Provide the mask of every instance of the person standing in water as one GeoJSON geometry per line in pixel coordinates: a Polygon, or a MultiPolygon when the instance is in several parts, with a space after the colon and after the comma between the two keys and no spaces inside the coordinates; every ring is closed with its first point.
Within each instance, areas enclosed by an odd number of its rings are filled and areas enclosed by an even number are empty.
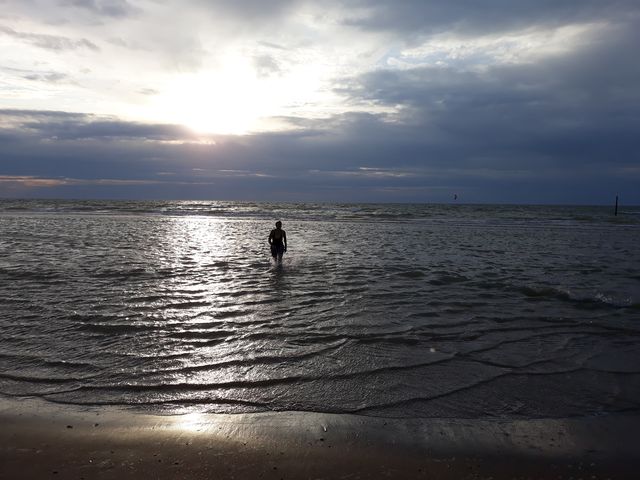
{"type": "Polygon", "coordinates": [[[282,262],[283,253],[287,251],[287,245],[286,232],[282,228],[282,221],[277,221],[275,225],[277,227],[271,231],[269,237],[269,243],[271,247],[271,254],[275,261],[279,264],[282,262]]]}

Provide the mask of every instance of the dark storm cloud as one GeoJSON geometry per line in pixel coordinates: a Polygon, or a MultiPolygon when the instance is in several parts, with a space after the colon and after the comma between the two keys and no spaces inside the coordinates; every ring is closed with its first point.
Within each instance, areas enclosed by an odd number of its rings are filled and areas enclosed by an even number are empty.
{"type": "Polygon", "coordinates": [[[92,42],[84,38],[78,39],[72,39],[62,36],[35,33],[25,32],[20,32],[6,26],[0,25],[0,32],[17,39],[22,40],[37,47],[49,50],[59,51],[81,49],[88,49],[94,51],[98,51],[99,47],[92,42]]]}
{"type": "Polygon", "coordinates": [[[578,22],[600,21],[605,18],[621,18],[640,11],[640,7],[636,0],[614,0],[604,2],[600,0],[489,0],[481,2],[473,0],[462,0],[454,2],[444,2],[440,0],[404,0],[400,2],[391,2],[384,0],[355,0],[342,2],[345,6],[365,8],[365,13],[346,15],[346,24],[369,30],[381,30],[430,34],[446,32],[454,32],[460,35],[494,34],[501,31],[526,28],[532,26],[556,26],[578,22]]]}

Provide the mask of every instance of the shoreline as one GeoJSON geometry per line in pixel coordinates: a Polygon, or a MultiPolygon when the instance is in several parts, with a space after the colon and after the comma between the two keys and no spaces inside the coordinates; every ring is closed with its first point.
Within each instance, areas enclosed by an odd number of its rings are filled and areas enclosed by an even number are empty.
{"type": "Polygon", "coordinates": [[[353,415],[294,412],[242,414],[205,414],[161,415],[128,411],[113,407],[85,407],[53,404],[37,398],[0,398],[0,479],[107,479],[152,478],[156,479],[255,478],[275,479],[324,478],[428,478],[449,479],[472,478],[586,478],[635,479],[640,463],[640,449],[636,440],[640,416],[624,414],[582,418],[518,420],[417,419],[394,419],[353,415]]]}

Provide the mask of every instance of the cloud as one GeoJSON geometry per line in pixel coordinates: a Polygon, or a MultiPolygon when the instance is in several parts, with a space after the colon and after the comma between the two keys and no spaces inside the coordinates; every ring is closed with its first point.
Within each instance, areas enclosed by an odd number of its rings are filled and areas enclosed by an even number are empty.
{"type": "Polygon", "coordinates": [[[451,65],[430,65],[400,70],[382,69],[364,74],[338,87],[340,93],[348,96],[356,103],[368,102],[397,110],[396,122],[404,125],[406,132],[419,129],[423,131],[424,150],[436,153],[436,162],[443,163],[481,157],[486,164],[530,165],[530,169],[545,167],[545,163],[561,161],[576,168],[590,162],[619,165],[633,162],[640,145],[634,133],[633,119],[640,115],[640,97],[636,87],[640,79],[640,66],[628,61],[640,37],[634,25],[624,24],[613,28],[600,31],[584,44],[572,51],[527,62],[486,64],[479,68],[451,65]]]}
{"type": "Polygon", "coordinates": [[[50,83],[57,84],[72,81],[69,75],[66,73],[48,70],[39,70],[15,68],[0,66],[0,71],[5,72],[9,76],[14,76],[26,80],[37,82],[50,83]]]}
{"type": "Polygon", "coordinates": [[[46,178],[31,176],[18,176],[0,175],[0,184],[16,184],[14,185],[30,188],[46,188],[66,186],[133,186],[164,185],[168,184],[175,185],[208,185],[211,183],[205,182],[173,182],[149,179],[122,179],[104,178],[84,179],[64,177],[46,178]]]}
{"type": "Polygon", "coordinates": [[[253,62],[255,66],[258,76],[263,77],[269,77],[273,75],[277,75],[281,72],[281,68],[277,61],[273,56],[267,55],[259,55],[254,57],[253,62]]]}
{"type": "Polygon", "coordinates": [[[3,67],[0,119],[0,171],[5,186],[21,181],[22,193],[37,188],[38,195],[191,198],[228,198],[324,200],[447,201],[453,191],[466,201],[563,202],[587,203],[608,201],[613,190],[637,200],[639,144],[636,133],[640,109],[640,65],[635,59],[640,39],[640,6],[634,1],[503,0],[447,2],[431,0],[331,0],[321,5],[302,0],[258,1],[65,1],[55,4],[26,0],[6,5],[4,35],[14,40],[3,67]],[[196,134],[175,122],[222,128],[245,116],[264,120],[260,131],[249,128],[244,136],[196,134]]]}
{"type": "Polygon", "coordinates": [[[160,93],[158,90],[151,88],[143,88],[139,90],[138,89],[138,93],[142,94],[140,95],[144,95],[151,96],[156,95],[160,93]]]}
{"type": "Polygon", "coordinates": [[[137,12],[141,11],[125,0],[72,0],[65,3],[69,5],[87,10],[96,15],[117,18],[125,17],[137,12]]]}
{"type": "Polygon", "coordinates": [[[43,82],[48,83],[58,83],[69,79],[68,75],[64,73],[54,72],[49,72],[45,73],[30,73],[23,75],[23,78],[27,80],[43,82]]]}
{"type": "Polygon", "coordinates": [[[9,27],[0,25],[0,31],[11,37],[24,41],[39,48],[56,51],[83,49],[88,49],[94,51],[100,51],[99,47],[92,42],[84,38],[78,39],[72,39],[62,36],[43,34],[19,32],[9,27]]]}
{"type": "Polygon", "coordinates": [[[87,114],[57,111],[43,111],[4,109],[0,109],[0,114],[6,124],[10,124],[15,130],[23,135],[33,136],[41,140],[95,140],[116,139],[120,140],[133,139],[140,141],[195,141],[196,137],[182,126],[161,124],[157,125],[123,121],[111,117],[87,114]]]}
{"type": "Polygon", "coordinates": [[[464,146],[457,149],[420,135],[420,129],[389,122],[382,116],[353,115],[317,121],[314,132],[287,132],[240,137],[219,136],[214,143],[204,144],[184,142],[166,143],[155,139],[178,136],[179,130],[164,130],[158,126],[121,122],[115,130],[111,125],[103,132],[104,125],[92,117],[54,112],[24,112],[24,122],[4,131],[6,136],[0,135],[0,147],[4,155],[2,173],[5,184],[18,182],[33,189],[32,195],[73,197],[78,195],[113,198],[204,198],[274,200],[404,201],[448,201],[453,191],[466,201],[517,201],[558,202],[564,198],[580,203],[608,200],[613,184],[629,198],[640,180],[630,164],[610,162],[596,157],[590,158],[593,167],[577,169],[575,164],[552,161],[516,148],[509,152],[487,151],[486,145],[464,146]],[[62,130],[67,136],[62,140],[50,141],[50,134],[62,130]],[[83,124],[102,133],[89,135],[79,126],[83,124]],[[37,117],[41,126],[34,130],[28,120],[37,117]],[[76,125],[72,130],[62,126],[70,123],[76,125]]]}
{"type": "Polygon", "coordinates": [[[29,188],[50,187],[56,187],[67,184],[66,179],[52,178],[39,178],[34,176],[20,175],[11,176],[9,175],[0,175],[0,185],[5,185],[5,187],[16,186],[20,186],[29,188]]]}
{"type": "Polygon", "coordinates": [[[543,26],[550,27],[594,21],[610,18],[624,19],[631,13],[637,13],[640,8],[635,0],[619,0],[608,2],[593,0],[574,1],[570,0],[547,1],[533,0],[523,0],[515,2],[506,0],[490,0],[482,2],[471,0],[463,0],[455,2],[443,2],[439,0],[407,0],[400,2],[388,2],[384,0],[356,0],[347,4],[354,8],[345,17],[345,24],[368,30],[377,31],[389,31],[428,35],[450,32],[460,36],[476,36],[543,26]]]}
{"type": "Polygon", "coordinates": [[[251,22],[258,21],[264,22],[265,20],[279,18],[285,15],[299,5],[305,3],[298,0],[271,0],[267,2],[263,0],[197,0],[198,3],[212,14],[221,17],[231,17],[251,22]]]}

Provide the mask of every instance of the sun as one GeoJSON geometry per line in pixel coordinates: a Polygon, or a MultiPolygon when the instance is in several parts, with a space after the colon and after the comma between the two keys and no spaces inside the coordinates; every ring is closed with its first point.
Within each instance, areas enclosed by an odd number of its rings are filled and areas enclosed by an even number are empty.
{"type": "Polygon", "coordinates": [[[321,105],[322,109],[333,101],[321,87],[322,73],[317,65],[303,64],[294,69],[277,75],[267,76],[259,75],[251,59],[236,54],[218,63],[216,68],[190,73],[173,74],[163,82],[158,91],[144,108],[144,116],[160,122],[183,125],[200,134],[220,134],[243,135],[261,131],[275,131],[283,128],[282,117],[310,114],[310,105],[321,105]]]}
{"type": "Polygon", "coordinates": [[[166,120],[186,126],[199,133],[238,134],[245,134],[257,128],[261,118],[269,113],[269,103],[259,96],[260,88],[259,82],[252,70],[239,62],[234,65],[228,65],[220,71],[179,75],[173,79],[159,99],[166,120]]]}

